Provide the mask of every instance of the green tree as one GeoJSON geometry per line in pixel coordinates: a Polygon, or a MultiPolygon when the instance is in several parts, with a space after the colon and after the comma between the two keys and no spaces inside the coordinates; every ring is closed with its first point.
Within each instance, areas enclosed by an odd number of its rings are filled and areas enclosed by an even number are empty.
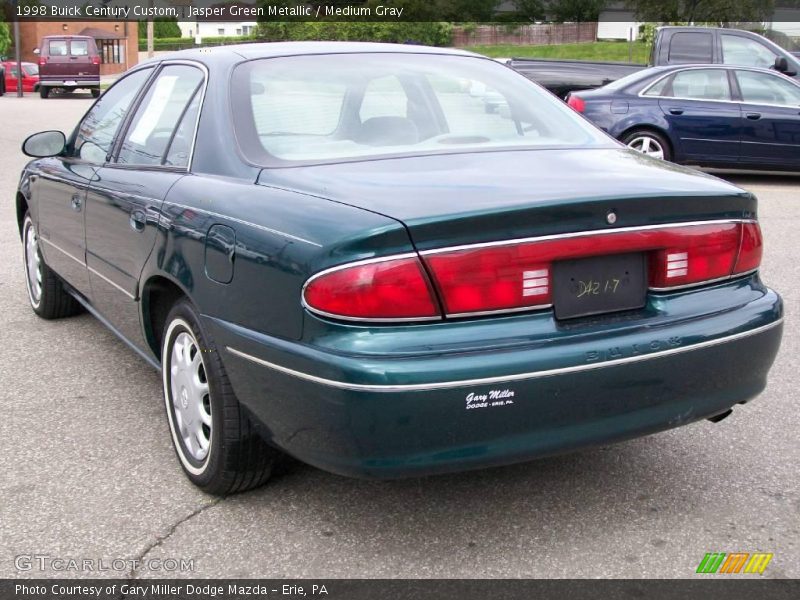
{"type": "Polygon", "coordinates": [[[501,0],[439,0],[436,4],[441,19],[458,22],[473,21],[491,21],[501,0]]]}
{"type": "Polygon", "coordinates": [[[550,0],[548,7],[548,14],[551,19],[558,22],[588,22],[597,21],[601,10],[608,2],[605,0],[550,0]]]}
{"type": "Polygon", "coordinates": [[[8,24],[4,22],[0,22],[0,56],[4,55],[11,46],[11,38],[8,24]]]}
{"type": "Polygon", "coordinates": [[[518,15],[530,21],[536,21],[543,20],[546,15],[546,8],[545,4],[546,0],[514,0],[513,4],[514,4],[518,15]]]}
{"type": "MultiPolygon", "coordinates": [[[[182,37],[182,34],[176,20],[167,19],[165,20],[154,20],[154,39],[182,37]]],[[[138,21],[138,36],[141,40],[147,37],[146,28],[146,21],[138,21]]]]}
{"type": "Polygon", "coordinates": [[[667,23],[685,22],[689,23],[704,22],[720,23],[725,22],[759,22],[767,20],[774,10],[775,6],[775,0],[627,0],[627,6],[635,13],[637,20],[667,23]]]}

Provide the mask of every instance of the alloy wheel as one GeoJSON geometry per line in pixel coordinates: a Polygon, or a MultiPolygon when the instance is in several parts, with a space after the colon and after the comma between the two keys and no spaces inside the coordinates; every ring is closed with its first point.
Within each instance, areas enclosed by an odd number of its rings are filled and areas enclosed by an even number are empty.
{"type": "Polygon", "coordinates": [[[627,143],[627,146],[641,153],[654,158],[664,159],[664,149],[659,141],[652,137],[648,136],[636,136],[627,143]]]}

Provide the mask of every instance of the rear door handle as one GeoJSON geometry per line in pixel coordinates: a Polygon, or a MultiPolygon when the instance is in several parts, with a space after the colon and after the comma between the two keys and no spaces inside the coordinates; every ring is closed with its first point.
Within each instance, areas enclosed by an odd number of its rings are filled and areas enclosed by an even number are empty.
{"type": "Polygon", "coordinates": [[[746,113],[746,118],[750,120],[758,120],[762,117],[761,113],[746,113]]]}
{"type": "Polygon", "coordinates": [[[669,109],[670,114],[677,115],[681,115],[684,113],[684,109],[676,108],[673,108],[669,109]]]}
{"type": "Polygon", "coordinates": [[[132,229],[138,232],[145,230],[146,220],[145,213],[140,210],[134,210],[131,214],[129,223],[132,229]]]}
{"type": "Polygon", "coordinates": [[[82,203],[82,199],[80,194],[74,194],[71,199],[71,207],[74,211],[79,212],[81,211],[82,203]]]}

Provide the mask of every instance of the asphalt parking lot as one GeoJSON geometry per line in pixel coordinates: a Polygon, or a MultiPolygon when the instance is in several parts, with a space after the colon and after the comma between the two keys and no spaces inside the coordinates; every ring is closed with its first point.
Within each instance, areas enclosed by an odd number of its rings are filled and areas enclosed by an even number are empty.
{"type": "Polygon", "coordinates": [[[3,417],[0,422],[0,577],[80,576],[80,571],[56,571],[49,559],[18,560],[31,555],[91,560],[102,576],[288,577],[691,577],[706,552],[770,552],[775,554],[763,577],[800,577],[800,453],[796,381],[800,365],[800,250],[800,177],[725,176],[758,195],[766,248],[762,271],[764,280],[784,295],[787,315],[784,342],[765,393],[718,425],[705,422],[613,446],[507,467],[461,474],[390,482],[368,482],[342,478],[296,463],[289,463],[265,488],[219,501],[198,491],[183,476],[169,439],[158,375],[89,315],[53,322],[39,320],[29,308],[24,285],[20,243],[14,215],[14,194],[19,172],[27,160],[18,149],[25,136],[43,129],[71,130],[92,99],[78,95],[51,99],[0,97],[0,145],[4,159],[0,177],[0,312],[0,394],[3,417]],[[164,559],[185,559],[184,570],[163,570],[174,565],[164,559]]]}

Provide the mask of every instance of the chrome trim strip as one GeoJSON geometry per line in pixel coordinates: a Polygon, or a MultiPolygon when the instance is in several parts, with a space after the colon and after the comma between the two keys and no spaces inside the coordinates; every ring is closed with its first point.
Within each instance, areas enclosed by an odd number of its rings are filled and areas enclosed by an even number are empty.
{"type": "Polygon", "coordinates": [[[88,271],[98,277],[118,290],[131,299],[136,301],[136,296],[132,294],[116,283],[96,270],[91,267],[87,267],[88,271]]]}
{"type": "Polygon", "coordinates": [[[229,353],[259,365],[305,380],[340,389],[381,392],[404,391],[422,391],[491,384],[541,378],[575,373],[655,359],[723,344],[755,335],[773,328],[783,323],[783,317],[769,324],[750,330],[704,342],[657,352],[601,362],[511,375],[423,384],[403,384],[393,385],[348,383],[320,377],[278,365],[264,360],[228,346],[225,347],[229,353]]]}
{"type": "Polygon", "coordinates": [[[82,260],[76,257],[59,246],[48,239],[44,238],[40,234],[39,239],[44,242],[48,245],[59,251],[80,264],[86,268],[86,263],[82,260]]]}
{"type": "Polygon", "coordinates": [[[318,247],[322,247],[322,245],[315,242],[258,224],[233,217],[205,209],[201,207],[185,205],[173,202],[169,200],[165,200],[163,205],[170,205],[189,210],[202,212],[221,219],[231,221],[243,225],[252,227],[274,234],[318,247]]]}
{"type": "Polygon", "coordinates": [[[648,290],[654,292],[671,292],[684,290],[732,280],[750,275],[758,271],[758,268],[731,275],[704,281],[680,285],[665,287],[649,287],[648,290]]]}
{"type": "Polygon", "coordinates": [[[471,244],[421,251],[419,255],[424,256],[481,248],[503,246],[524,243],[546,241],[579,237],[585,237],[639,231],[665,229],[676,227],[703,226],[707,225],[737,223],[756,223],[757,219],[721,219],[715,220],[682,222],[636,226],[620,228],[592,230],[548,235],[535,237],[523,238],[471,244]]]}
{"type": "Polygon", "coordinates": [[[553,304],[543,304],[520,307],[483,311],[459,313],[446,313],[446,317],[451,318],[457,318],[481,316],[508,314],[512,314],[531,311],[536,311],[553,308],[553,304]]]}

